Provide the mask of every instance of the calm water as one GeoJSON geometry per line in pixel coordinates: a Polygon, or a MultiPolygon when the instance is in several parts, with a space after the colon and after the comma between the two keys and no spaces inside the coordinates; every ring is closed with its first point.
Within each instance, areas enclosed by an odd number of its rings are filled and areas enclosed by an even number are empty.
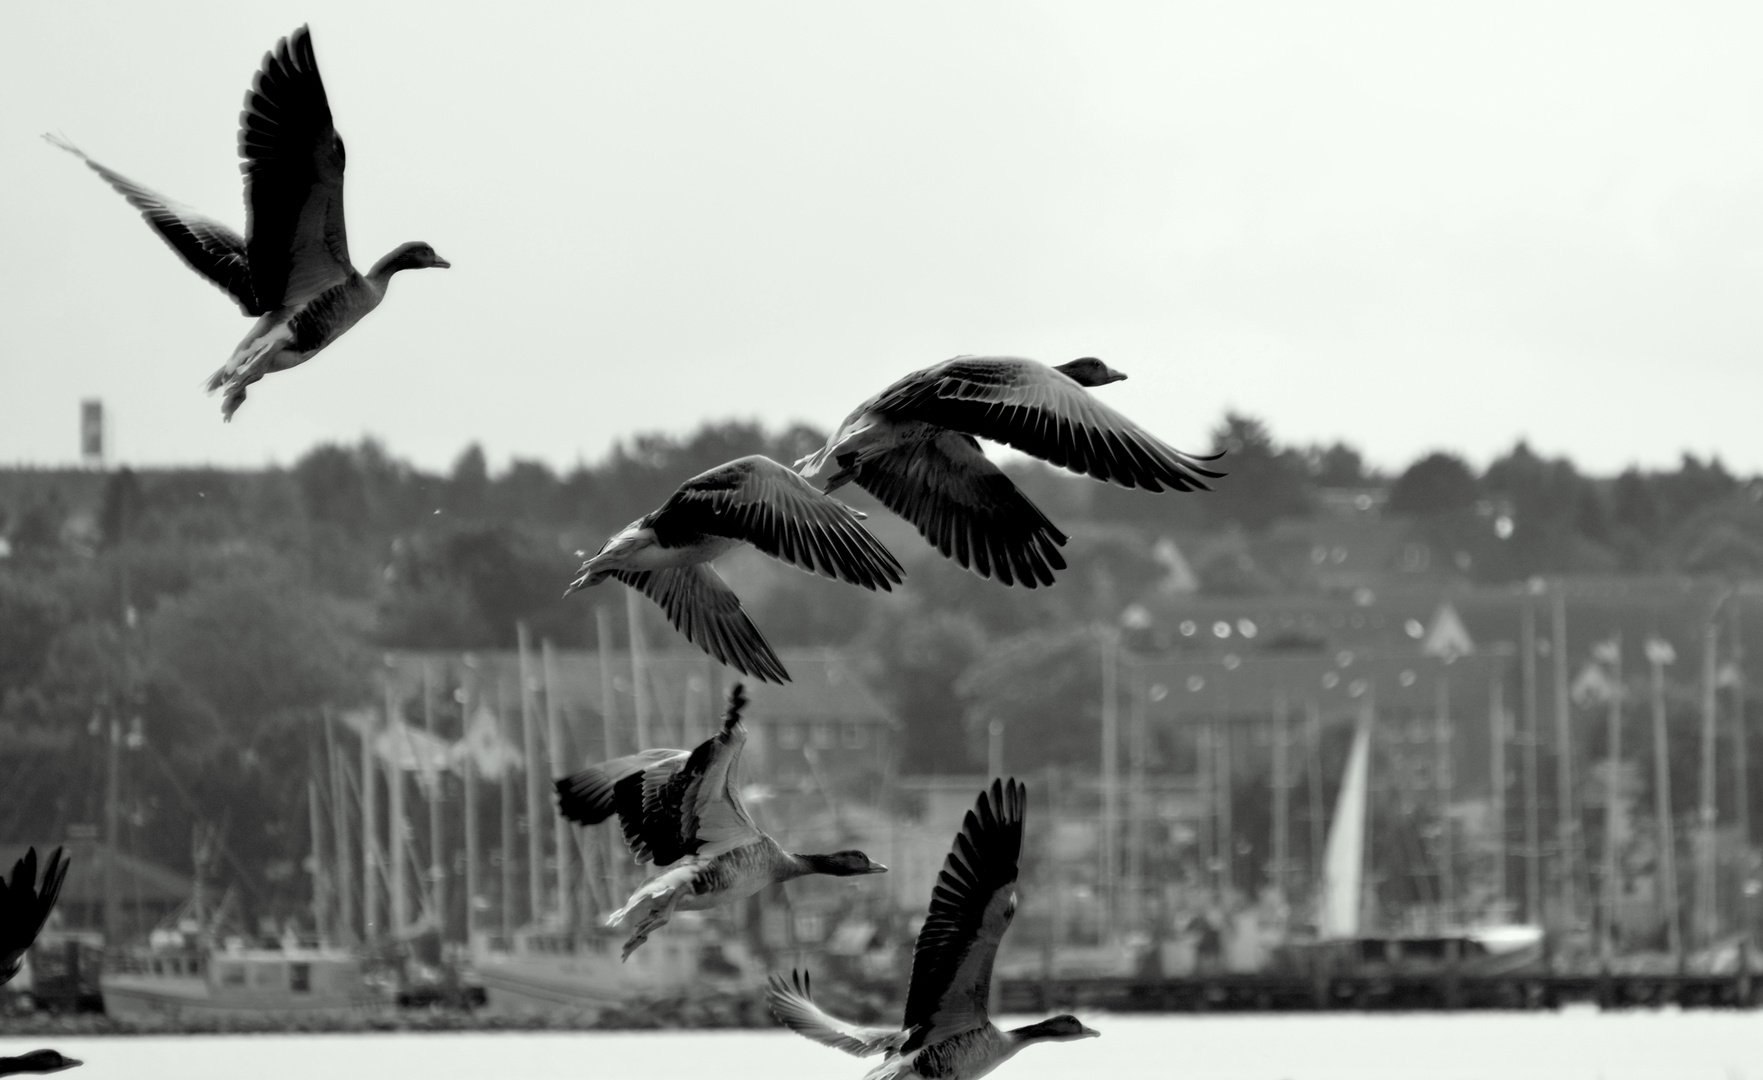
{"type": "MultiPolygon", "coordinates": [[[[1123,1017],[1093,1014],[1083,1018],[1104,1033],[1101,1039],[1031,1048],[993,1075],[1008,1080],[1044,1080],[1133,1076],[1233,1080],[1763,1080],[1763,1013],[1644,1013],[1609,1015],[1573,1011],[1565,1014],[1490,1014],[1449,1016],[1123,1017]]],[[[55,1047],[88,1062],[68,1080],[385,1080],[390,1077],[573,1080],[602,1076],[662,1079],[708,1068],[718,1080],[859,1079],[871,1064],[783,1032],[467,1034],[90,1038],[57,1040],[55,1047]]],[[[19,1053],[45,1043],[0,1037],[0,1053],[19,1053]]]]}

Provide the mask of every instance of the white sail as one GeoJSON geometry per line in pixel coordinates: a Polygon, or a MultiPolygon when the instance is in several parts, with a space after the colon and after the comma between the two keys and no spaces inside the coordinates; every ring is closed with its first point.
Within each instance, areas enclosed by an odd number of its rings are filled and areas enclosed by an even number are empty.
{"type": "Polygon", "coordinates": [[[1358,724],[1343,777],[1324,852],[1321,906],[1318,921],[1319,936],[1324,939],[1354,938],[1359,932],[1367,799],[1370,726],[1368,712],[1358,724]]]}

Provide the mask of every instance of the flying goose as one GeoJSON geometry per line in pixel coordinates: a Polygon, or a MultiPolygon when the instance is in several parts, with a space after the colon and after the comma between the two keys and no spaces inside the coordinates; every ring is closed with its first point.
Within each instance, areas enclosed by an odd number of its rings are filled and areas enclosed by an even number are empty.
{"type": "Polygon", "coordinates": [[[302,26],[265,56],[243,105],[238,142],[247,208],[247,233],[242,239],[228,227],[156,193],[93,160],[65,138],[47,134],[43,138],[80,158],[129,202],[191,268],[232,296],[245,314],[260,318],[206,387],[210,393],[224,386],[223,417],[228,421],[246,397],[246,387],[267,374],[296,366],[325,348],[381,303],[392,275],[402,270],[449,267],[428,243],[405,242],[377,262],[365,276],[353,268],[348,249],[343,206],[344,144],[335,129],[307,27],[302,26]]]}
{"type": "Polygon", "coordinates": [[[710,656],[752,677],[783,684],[790,677],[763,635],[747,616],[738,598],[709,563],[743,542],[798,568],[869,589],[889,591],[903,580],[903,571],[894,556],[858,523],[864,515],[821,493],[792,470],[768,458],[755,455],[734,460],[687,480],[663,505],[608,539],[595,555],[585,561],[564,596],[612,577],[644,593],[662,607],[672,624],[710,656]]]}
{"type": "Polygon", "coordinates": [[[635,930],[622,949],[625,960],[678,910],[707,910],[749,896],[770,885],[807,875],[853,876],[880,873],[887,869],[855,849],[826,854],[798,854],[785,851],[755,825],[741,800],[735,774],[747,734],[740,715],[747,700],[743,686],[735,684],[720,732],[691,751],[653,748],[597,765],[554,782],[561,815],[583,826],[597,825],[616,813],[626,842],[637,859],[667,869],[642,884],[623,907],[608,917],[607,925],[620,925],[633,913],[639,916],[635,930]]]}
{"type": "Polygon", "coordinates": [[[10,981],[20,971],[26,954],[44,926],[55,904],[69,865],[59,847],[52,853],[44,870],[41,887],[37,885],[38,859],[32,846],[15,864],[9,883],[0,880],[0,985],[10,981]]]}
{"type": "Polygon", "coordinates": [[[1068,1041],[1100,1035],[1068,1014],[1004,1032],[990,1022],[987,1007],[993,960],[1017,906],[1016,890],[1026,797],[1021,783],[995,780],[967,814],[935,884],[928,914],[917,939],[904,1019],[899,1029],[861,1027],[829,1015],[812,1002],[808,972],[793,969],[788,978],[773,974],[767,999],[783,1025],[813,1040],[860,1057],[883,1053],[885,1061],[865,1075],[865,1080],[972,1080],[987,1074],[1023,1048],[1036,1042],[1068,1041]]]}
{"type": "Polygon", "coordinates": [[[1205,479],[1223,476],[1198,464],[1210,460],[1173,449],[1086,391],[1127,377],[1091,356],[1053,367],[1023,358],[961,356],[906,376],[853,410],[820,450],[798,461],[795,467],[829,493],[852,480],[909,521],[942,553],[983,577],[1032,588],[1054,582],[1054,571],[1066,567],[1059,549],[1068,539],[982,451],[976,438],[986,438],[1102,481],[1154,491],[1207,489],[1205,479]]]}

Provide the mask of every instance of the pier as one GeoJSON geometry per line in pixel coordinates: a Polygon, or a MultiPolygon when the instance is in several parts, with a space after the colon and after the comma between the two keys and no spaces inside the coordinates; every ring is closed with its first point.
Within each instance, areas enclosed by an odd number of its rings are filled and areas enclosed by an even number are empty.
{"type": "Polygon", "coordinates": [[[1081,977],[1000,979],[998,992],[1002,1012],[1043,1013],[1065,1010],[1102,1010],[1118,1012],[1374,1011],[1495,1010],[1557,1009],[1572,1004],[1590,1004],[1602,1009],[1676,1007],[1749,1009],[1762,1004],[1754,974],[1626,973],[1564,973],[1452,974],[1444,972],[1387,972],[1315,976],[1276,974],[1229,974],[1179,978],[1081,977]]]}

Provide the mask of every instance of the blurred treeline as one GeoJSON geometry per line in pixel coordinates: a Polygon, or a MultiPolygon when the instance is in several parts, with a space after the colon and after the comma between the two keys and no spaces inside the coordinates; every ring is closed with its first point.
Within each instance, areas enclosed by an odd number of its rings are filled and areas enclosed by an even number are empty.
{"type": "MultiPolygon", "coordinates": [[[[226,866],[215,868],[257,913],[291,910],[301,902],[307,765],[323,710],[374,701],[379,654],[391,648],[511,649],[517,620],[561,647],[593,647],[596,604],[615,604],[622,648],[623,598],[616,583],[562,600],[580,554],[659,503],[686,477],[748,452],[790,462],[819,445],[824,434],[801,426],[774,434],[753,423],[727,421],[681,437],[645,434],[562,476],[541,462],[517,460],[495,476],[474,444],[442,476],[412,468],[375,443],[319,446],[286,470],[0,471],[0,785],[0,840],[55,840],[73,823],[104,824],[107,736],[120,732],[122,829],[134,854],[187,869],[194,824],[217,828],[226,866]]],[[[1056,588],[1003,588],[958,569],[856,489],[842,491],[909,568],[905,588],[879,595],[820,580],[759,557],[732,557],[723,570],[773,644],[847,648],[904,724],[904,772],[965,772],[982,765],[988,716],[1011,718],[1013,768],[1093,761],[1099,693],[1096,626],[1118,624],[1123,609],[1172,580],[1171,540],[1203,592],[1290,590],[1296,583],[1254,557],[1256,538],[1325,511],[1324,492],[1355,488],[1387,494],[1386,514],[1408,517],[1471,580],[1503,582],[1541,573],[1665,571],[1736,576],[1763,573],[1763,513],[1755,487],[1713,462],[1686,457],[1677,468],[1595,479],[1519,445],[1480,472],[1449,454],[1431,454],[1392,478],[1370,470],[1352,446],[1281,447],[1258,421],[1230,414],[1211,436],[1228,474],[1210,493],[1153,495],[1108,487],[1024,460],[1007,463],[1016,479],[1072,538],[1056,588]]],[[[652,647],[686,647],[654,612],[648,634],[652,647]]]]}

